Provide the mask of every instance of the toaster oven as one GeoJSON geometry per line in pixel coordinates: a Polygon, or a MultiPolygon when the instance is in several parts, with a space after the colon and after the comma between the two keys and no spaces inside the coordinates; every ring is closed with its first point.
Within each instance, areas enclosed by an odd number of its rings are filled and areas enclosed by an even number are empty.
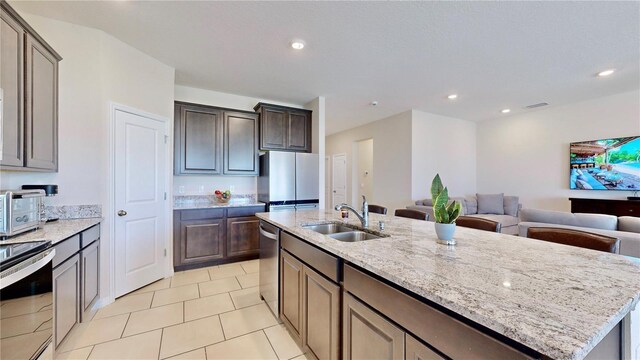
{"type": "Polygon", "coordinates": [[[0,191],[0,237],[5,238],[38,228],[43,214],[44,208],[43,202],[45,195],[44,190],[8,190],[4,191],[0,191]]]}

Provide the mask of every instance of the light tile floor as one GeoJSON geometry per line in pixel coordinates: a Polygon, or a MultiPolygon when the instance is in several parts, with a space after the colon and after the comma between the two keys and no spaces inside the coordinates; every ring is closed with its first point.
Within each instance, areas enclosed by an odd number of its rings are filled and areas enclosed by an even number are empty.
{"type": "Polygon", "coordinates": [[[57,359],[221,359],[307,359],[302,351],[260,298],[258,291],[258,260],[243,262],[175,273],[173,277],[158,281],[118,299],[113,303],[99,310],[91,321],[77,325],[55,354],[57,359]]]}

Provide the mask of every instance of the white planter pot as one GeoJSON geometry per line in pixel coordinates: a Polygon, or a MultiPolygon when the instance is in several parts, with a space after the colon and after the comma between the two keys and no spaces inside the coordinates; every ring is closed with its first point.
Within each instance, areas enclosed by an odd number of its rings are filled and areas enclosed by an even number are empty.
{"type": "Polygon", "coordinates": [[[435,228],[439,243],[449,245],[455,245],[456,241],[452,239],[456,228],[456,223],[450,224],[435,223],[435,228]]]}

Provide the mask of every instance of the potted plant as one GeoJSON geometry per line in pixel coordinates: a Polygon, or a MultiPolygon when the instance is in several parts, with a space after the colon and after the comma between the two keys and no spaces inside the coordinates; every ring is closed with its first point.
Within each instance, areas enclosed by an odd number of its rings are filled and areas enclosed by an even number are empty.
{"type": "Polygon", "coordinates": [[[448,189],[444,186],[438,173],[432,181],[431,190],[436,234],[437,234],[439,240],[438,242],[449,245],[454,245],[453,235],[456,227],[455,221],[460,216],[461,210],[461,204],[456,201],[449,202],[448,189]]]}

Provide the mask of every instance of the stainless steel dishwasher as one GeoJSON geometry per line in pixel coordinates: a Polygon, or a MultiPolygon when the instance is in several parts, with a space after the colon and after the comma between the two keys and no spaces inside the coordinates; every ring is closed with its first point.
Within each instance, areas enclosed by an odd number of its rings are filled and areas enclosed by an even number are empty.
{"type": "Polygon", "coordinates": [[[276,317],[279,317],[279,258],[280,236],[280,229],[264,221],[260,221],[260,239],[259,286],[260,296],[267,304],[276,317]]]}

